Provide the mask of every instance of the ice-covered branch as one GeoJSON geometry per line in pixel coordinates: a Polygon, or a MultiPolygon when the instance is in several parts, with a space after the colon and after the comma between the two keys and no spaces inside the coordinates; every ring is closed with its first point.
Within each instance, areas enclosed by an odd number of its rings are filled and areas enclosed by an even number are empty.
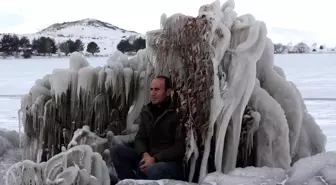
{"type": "Polygon", "coordinates": [[[33,161],[27,160],[14,164],[6,173],[5,181],[6,185],[34,184],[49,185],[69,185],[73,184],[94,185],[110,185],[110,180],[109,175],[105,161],[102,158],[100,154],[93,152],[90,146],[86,145],[78,145],[66,151],[64,151],[56,155],[47,161],[42,163],[34,163],[33,161]]]}

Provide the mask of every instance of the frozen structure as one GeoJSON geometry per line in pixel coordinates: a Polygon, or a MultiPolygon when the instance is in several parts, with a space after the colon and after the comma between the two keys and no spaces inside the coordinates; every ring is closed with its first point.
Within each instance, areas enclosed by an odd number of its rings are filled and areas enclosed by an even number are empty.
{"type": "MultiPolygon", "coordinates": [[[[254,179],[270,170],[275,172],[264,176],[280,178],[270,182],[286,181],[290,184],[300,184],[292,180],[296,163],[300,159],[325,152],[326,139],[321,130],[307,110],[300,94],[295,85],[286,79],[285,72],[274,64],[274,50],[272,41],[267,37],[266,25],[249,14],[238,16],[234,10],[235,4],[233,0],[229,0],[220,6],[219,0],[200,7],[198,17],[175,14],[169,17],[161,15],[161,29],[146,32],[146,49],[138,51],[137,55],[131,58],[118,52],[109,58],[105,66],[93,68],[81,54],[75,52],[70,56],[70,69],[57,69],[37,81],[30,91],[22,100],[22,121],[25,133],[24,154],[25,161],[17,164],[22,170],[24,180],[29,179],[41,184],[75,184],[79,182],[105,184],[108,180],[105,169],[114,169],[108,157],[108,149],[113,145],[133,142],[138,126],[133,124],[142,107],[149,102],[149,84],[156,75],[167,75],[172,79],[174,88],[172,97],[180,116],[180,120],[187,130],[185,161],[188,181],[214,184],[227,181],[227,178],[238,178],[237,167],[261,167],[250,171],[254,176],[250,177],[246,171],[246,181],[257,184],[264,183],[265,178],[260,181],[254,179]]],[[[323,165],[313,173],[304,177],[307,181],[316,174],[332,177],[329,170],[322,172],[323,165]]],[[[19,167],[12,167],[7,174],[8,184],[16,184],[13,170],[19,167]]],[[[326,157],[335,156],[335,153],[326,153],[326,157]]]]}

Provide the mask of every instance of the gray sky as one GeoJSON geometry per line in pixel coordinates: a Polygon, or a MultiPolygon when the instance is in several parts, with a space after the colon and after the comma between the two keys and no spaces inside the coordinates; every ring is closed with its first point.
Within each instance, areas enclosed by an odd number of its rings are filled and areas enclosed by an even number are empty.
{"type": "MultiPolygon", "coordinates": [[[[27,33],[34,33],[57,22],[61,22],[72,21],[87,18],[92,18],[107,22],[128,30],[133,30],[142,33],[151,30],[159,28],[160,18],[161,14],[165,12],[168,16],[177,13],[181,13],[194,16],[197,15],[198,10],[201,5],[213,2],[212,0],[92,0],[88,1],[78,0],[8,0],[1,2],[0,11],[0,33],[7,33],[12,32],[20,34],[27,33]]],[[[235,0],[236,4],[236,11],[238,15],[250,13],[260,20],[264,21],[269,28],[274,27],[306,32],[313,32],[315,37],[323,42],[327,42],[336,44],[336,39],[333,38],[336,31],[335,21],[336,13],[335,8],[336,0],[269,0],[235,0]]],[[[220,0],[221,4],[226,0],[220,0]]]]}

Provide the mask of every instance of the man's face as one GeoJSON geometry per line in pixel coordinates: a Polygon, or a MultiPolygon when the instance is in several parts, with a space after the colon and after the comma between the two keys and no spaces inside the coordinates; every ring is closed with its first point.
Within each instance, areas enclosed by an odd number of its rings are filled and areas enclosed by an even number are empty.
{"type": "Polygon", "coordinates": [[[166,90],[165,89],[165,83],[164,79],[156,78],[152,80],[151,89],[151,100],[153,104],[158,104],[162,102],[166,99],[166,97],[170,95],[170,89],[166,90]]]}

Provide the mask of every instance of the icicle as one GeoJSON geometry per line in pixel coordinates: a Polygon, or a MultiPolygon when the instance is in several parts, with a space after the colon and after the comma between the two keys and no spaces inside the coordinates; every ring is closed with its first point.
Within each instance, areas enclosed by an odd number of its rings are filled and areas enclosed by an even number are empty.
{"type": "Polygon", "coordinates": [[[107,93],[111,95],[111,98],[114,98],[116,96],[117,90],[116,86],[117,74],[115,73],[114,72],[111,68],[106,68],[105,70],[106,74],[105,89],[105,93],[107,93]]]}
{"type": "Polygon", "coordinates": [[[128,104],[128,101],[130,93],[130,89],[131,83],[133,76],[133,70],[130,68],[124,68],[124,75],[125,75],[124,77],[125,81],[124,79],[125,85],[125,90],[126,104],[128,104]]]}
{"type": "Polygon", "coordinates": [[[99,134],[103,134],[101,132],[103,132],[109,126],[105,124],[108,123],[109,119],[108,107],[108,95],[104,94],[100,94],[96,96],[93,102],[94,104],[94,118],[95,116],[94,123],[94,127],[98,128],[100,132],[99,131],[99,134]]]}
{"type": "Polygon", "coordinates": [[[144,80],[146,73],[144,70],[139,76],[139,79],[136,84],[137,84],[136,90],[135,93],[134,107],[130,110],[127,116],[127,130],[131,130],[131,129],[133,126],[135,120],[138,116],[142,108],[146,103],[145,97],[145,93],[147,93],[147,90],[145,85],[144,80]]]}
{"type": "MultiPolygon", "coordinates": [[[[78,72],[78,76],[77,95],[78,100],[79,98],[78,113],[82,115],[83,115],[82,119],[78,120],[77,123],[82,122],[81,124],[86,124],[90,125],[90,127],[94,128],[94,123],[92,123],[94,101],[94,98],[98,90],[97,83],[98,79],[98,75],[95,71],[95,69],[90,66],[89,66],[81,68],[78,72]]],[[[76,125],[77,128],[83,125],[76,125]]]]}
{"type": "Polygon", "coordinates": [[[99,71],[98,76],[98,93],[104,93],[105,89],[105,85],[106,75],[107,77],[105,70],[106,69],[103,69],[99,71]]]}
{"type": "Polygon", "coordinates": [[[67,91],[71,86],[71,84],[78,84],[74,82],[78,81],[77,80],[77,71],[76,71],[69,69],[55,69],[52,74],[51,79],[50,77],[51,90],[55,91],[54,92],[54,95],[56,99],[56,103],[57,101],[58,103],[59,99],[64,92],[65,95],[67,91]]]}
{"type": "Polygon", "coordinates": [[[21,134],[22,122],[21,124],[22,120],[22,117],[23,111],[21,107],[18,111],[18,115],[19,125],[19,149],[22,149],[22,132],[21,134]]]}
{"type": "Polygon", "coordinates": [[[193,129],[191,127],[190,132],[190,148],[187,154],[187,160],[188,162],[190,158],[191,160],[191,162],[189,176],[189,182],[192,182],[196,168],[196,163],[199,156],[199,151],[197,146],[195,137],[193,129]]]}
{"type": "MultiPolygon", "coordinates": [[[[51,99],[45,104],[44,109],[44,127],[43,132],[40,133],[40,136],[45,143],[43,150],[47,150],[49,156],[51,155],[52,147],[53,143],[56,143],[56,139],[53,136],[53,135],[56,131],[55,127],[56,125],[56,104],[55,100],[51,99]]],[[[48,159],[50,158],[48,157],[47,157],[48,159]]]]}
{"type": "Polygon", "coordinates": [[[160,21],[160,27],[162,30],[164,26],[167,19],[167,16],[164,12],[161,16],[160,21]]]}
{"type": "Polygon", "coordinates": [[[83,90],[85,93],[90,94],[95,94],[96,85],[97,81],[97,75],[95,72],[94,68],[90,67],[92,66],[82,67],[78,72],[78,81],[77,92],[77,96],[79,96],[80,90],[83,90]]]}

